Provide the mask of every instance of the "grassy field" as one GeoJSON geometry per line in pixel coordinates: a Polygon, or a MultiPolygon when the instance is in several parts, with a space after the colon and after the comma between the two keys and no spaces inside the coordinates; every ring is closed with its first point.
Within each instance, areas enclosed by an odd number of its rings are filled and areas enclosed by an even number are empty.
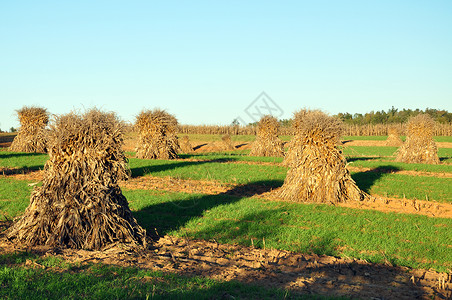
{"type": "MultiPolygon", "coordinates": [[[[261,198],[222,193],[214,195],[124,188],[123,191],[138,222],[150,232],[156,228],[159,233],[194,239],[214,240],[224,243],[258,247],[363,259],[373,263],[389,263],[393,265],[449,272],[452,268],[452,219],[339,207],[335,206],[271,201],[261,198]]],[[[31,299],[44,295],[48,298],[82,298],[87,295],[94,299],[113,298],[183,298],[220,298],[223,290],[237,298],[298,298],[284,290],[264,289],[235,282],[223,282],[201,277],[188,277],[140,269],[94,264],[83,267],[27,253],[0,256],[0,298],[20,299],[26,296],[31,299]],[[23,264],[27,259],[47,267],[44,269],[28,268],[23,264]]],[[[394,162],[395,147],[345,146],[343,151],[353,171],[352,176],[362,190],[374,195],[452,203],[452,178],[438,176],[452,173],[452,148],[439,148],[439,154],[442,161],[441,165],[407,164],[394,162]],[[399,171],[418,172],[412,173],[398,173],[399,171]]],[[[282,186],[288,168],[280,166],[281,158],[248,157],[248,150],[234,152],[183,154],[179,160],[144,160],[133,158],[134,152],[127,153],[132,177],[170,177],[183,179],[216,181],[220,183],[239,185],[241,189],[264,186],[268,189],[282,186]]],[[[22,214],[29,203],[30,194],[36,181],[19,180],[8,176],[0,176],[0,220],[11,219],[22,214]]],[[[0,152],[0,169],[15,169],[18,174],[43,168],[48,156],[44,154],[27,154],[4,151],[0,152]]]]}

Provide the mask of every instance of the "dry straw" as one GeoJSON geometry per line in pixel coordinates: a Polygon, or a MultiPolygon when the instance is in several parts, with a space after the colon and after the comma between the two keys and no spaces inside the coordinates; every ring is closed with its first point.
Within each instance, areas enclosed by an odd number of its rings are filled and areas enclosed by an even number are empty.
{"type": "Polygon", "coordinates": [[[284,159],[281,165],[289,167],[292,163],[297,161],[301,154],[303,143],[304,137],[298,133],[303,130],[302,126],[303,126],[302,120],[308,112],[305,110],[301,110],[294,113],[294,116],[292,120],[292,128],[294,135],[291,140],[287,144],[288,149],[285,154],[284,159]]]}
{"type": "Polygon", "coordinates": [[[405,142],[397,151],[396,161],[408,163],[415,163],[438,164],[439,160],[437,152],[437,146],[433,138],[433,132],[435,125],[434,120],[427,114],[420,114],[410,118],[407,123],[406,128],[407,137],[405,142]]]}
{"type": "Polygon", "coordinates": [[[35,152],[42,153],[46,152],[46,148],[47,132],[45,128],[49,121],[49,115],[46,109],[38,107],[24,107],[17,111],[18,116],[21,126],[16,137],[14,139],[10,147],[10,150],[16,152],[26,152],[33,153],[35,152]]]}
{"type": "Polygon", "coordinates": [[[223,151],[228,151],[235,150],[235,147],[232,142],[231,137],[228,133],[227,135],[222,136],[222,140],[220,143],[219,149],[223,151]]]}
{"type": "Polygon", "coordinates": [[[252,146],[250,153],[250,156],[273,156],[280,157],[284,156],[284,150],[282,141],[278,137],[278,133],[280,125],[276,118],[269,115],[266,115],[262,117],[257,126],[257,134],[256,139],[252,146]]]}
{"type": "Polygon", "coordinates": [[[400,137],[400,132],[398,127],[395,126],[397,125],[393,125],[388,127],[388,137],[385,143],[386,146],[391,146],[398,147],[402,145],[403,143],[403,142],[400,137]]]}
{"type": "Polygon", "coordinates": [[[341,135],[342,128],[342,124],[338,119],[331,117],[320,111],[301,110],[295,114],[294,125],[296,132],[292,145],[294,153],[289,164],[290,167],[283,185],[276,193],[279,197],[287,200],[303,202],[330,203],[334,204],[336,203],[350,201],[362,201],[371,197],[359,189],[350,174],[346,167],[347,161],[337,146],[341,135]]]}
{"type": "Polygon", "coordinates": [[[194,151],[193,146],[191,144],[188,136],[183,136],[180,141],[180,148],[182,153],[190,153],[194,151]]]}
{"type": "Polygon", "coordinates": [[[177,158],[177,153],[180,153],[180,148],[176,133],[178,123],[176,118],[172,115],[163,110],[156,109],[154,110],[147,110],[143,111],[137,116],[135,125],[138,130],[139,136],[136,151],[137,151],[136,156],[143,159],[172,159],[177,158]]]}
{"type": "Polygon", "coordinates": [[[123,243],[132,247],[146,246],[145,230],[137,224],[118,185],[118,181],[128,177],[127,161],[121,148],[123,140],[122,125],[113,113],[104,113],[94,109],[82,115],[72,113],[57,117],[49,132],[48,141],[49,159],[46,164],[42,186],[35,188],[32,193],[30,203],[24,214],[7,232],[7,237],[17,243],[27,245],[48,245],[54,247],[65,247],[97,250],[116,243],[123,243]]]}

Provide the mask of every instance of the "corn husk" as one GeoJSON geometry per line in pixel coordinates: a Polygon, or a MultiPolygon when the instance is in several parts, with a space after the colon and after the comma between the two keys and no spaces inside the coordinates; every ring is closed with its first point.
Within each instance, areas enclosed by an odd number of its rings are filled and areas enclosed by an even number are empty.
{"type": "Polygon", "coordinates": [[[135,126],[138,130],[139,135],[138,142],[136,149],[136,154],[137,158],[146,159],[173,159],[178,157],[177,154],[181,151],[176,134],[177,126],[177,119],[172,115],[162,110],[156,109],[154,110],[150,110],[142,111],[137,117],[135,126]]]}
{"type": "Polygon", "coordinates": [[[271,156],[280,157],[284,156],[284,150],[282,141],[278,137],[279,123],[277,119],[269,115],[267,115],[262,117],[258,124],[257,129],[257,133],[255,142],[253,143],[249,156],[271,156]]]}
{"type": "Polygon", "coordinates": [[[298,202],[335,203],[351,201],[362,201],[371,197],[360,190],[352,178],[346,167],[347,162],[341,151],[337,148],[340,140],[342,125],[338,119],[331,117],[320,111],[316,111],[302,110],[295,115],[294,121],[296,134],[292,142],[292,152],[288,163],[289,169],[283,185],[276,193],[280,198],[298,202]]]}
{"type": "Polygon", "coordinates": [[[25,107],[17,111],[18,116],[21,126],[10,147],[10,151],[17,152],[40,153],[45,153],[46,151],[47,132],[46,127],[49,121],[49,115],[46,109],[38,107],[25,107]]]}
{"type": "Polygon", "coordinates": [[[98,250],[115,243],[121,243],[133,246],[146,246],[146,231],[137,224],[118,185],[118,181],[127,178],[128,174],[127,160],[121,148],[123,140],[122,126],[113,113],[104,113],[94,109],[82,115],[72,113],[57,117],[49,132],[48,141],[49,159],[45,165],[43,183],[32,192],[30,203],[24,214],[7,232],[7,237],[19,244],[30,245],[47,245],[55,247],[63,247],[98,250]]]}
{"type": "Polygon", "coordinates": [[[410,118],[407,123],[406,127],[407,137],[405,143],[397,150],[396,161],[408,163],[438,164],[440,161],[437,152],[437,146],[433,138],[433,132],[435,123],[431,117],[427,114],[420,114],[410,118]]]}

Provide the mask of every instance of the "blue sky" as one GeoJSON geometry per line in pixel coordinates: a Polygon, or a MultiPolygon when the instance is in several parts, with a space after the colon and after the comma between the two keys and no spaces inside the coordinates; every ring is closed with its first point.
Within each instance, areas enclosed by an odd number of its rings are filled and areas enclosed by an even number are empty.
{"type": "Polygon", "coordinates": [[[95,106],[108,111],[115,111],[123,120],[130,121],[144,108],[162,108],[175,115],[183,124],[229,124],[236,116],[251,122],[244,111],[264,90],[283,111],[282,118],[290,118],[295,110],[306,107],[321,109],[332,114],[340,112],[361,113],[392,108],[432,108],[452,110],[452,1],[344,1],[1,1],[0,6],[0,128],[6,130],[19,125],[14,111],[25,105],[43,106],[56,115],[76,109],[85,109],[95,106]]]}

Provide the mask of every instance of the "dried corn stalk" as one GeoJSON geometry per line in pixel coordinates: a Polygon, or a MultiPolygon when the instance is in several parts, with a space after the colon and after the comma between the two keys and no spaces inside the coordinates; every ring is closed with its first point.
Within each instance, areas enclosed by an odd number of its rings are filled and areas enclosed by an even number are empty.
{"type": "Polygon", "coordinates": [[[435,123],[431,117],[427,114],[420,114],[410,118],[407,123],[406,127],[407,137],[405,142],[397,151],[396,161],[408,163],[414,163],[437,164],[439,163],[439,158],[437,152],[437,146],[433,138],[433,132],[435,123]]]}
{"type": "Polygon", "coordinates": [[[136,149],[136,157],[144,159],[175,159],[180,151],[179,143],[176,135],[177,125],[177,119],[172,115],[162,110],[156,109],[143,111],[137,116],[136,127],[138,129],[139,135],[138,143],[136,149]]]}
{"type": "Polygon", "coordinates": [[[276,118],[268,115],[262,117],[257,126],[257,134],[255,142],[253,143],[249,156],[273,156],[280,157],[284,156],[284,150],[282,141],[278,137],[279,123],[276,118]]]}
{"type": "Polygon", "coordinates": [[[190,153],[194,151],[193,146],[191,144],[188,136],[183,136],[180,141],[180,148],[182,153],[190,153]]]}
{"type": "Polygon", "coordinates": [[[295,115],[296,133],[293,144],[298,146],[293,149],[292,160],[289,164],[290,167],[283,185],[280,189],[276,191],[277,196],[291,201],[325,203],[334,203],[350,201],[361,201],[370,197],[358,188],[346,167],[347,161],[337,146],[341,135],[342,125],[338,119],[331,117],[320,111],[316,111],[302,110],[295,115]]]}
{"type": "Polygon", "coordinates": [[[219,148],[223,151],[230,151],[235,150],[235,147],[232,142],[231,138],[229,134],[222,136],[222,140],[219,145],[219,148]]]}
{"type": "Polygon", "coordinates": [[[16,152],[42,153],[46,152],[46,148],[47,132],[45,128],[47,125],[50,118],[46,109],[38,107],[25,107],[17,111],[18,117],[21,124],[17,135],[14,139],[10,147],[10,150],[16,152]]]}
{"type": "Polygon", "coordinates": [[[387,147],[388,146],[393,146],[398,147],[402,145],[403,143],[403,142],[400,137],[400,133],[398,128],[394,126],[390,126],[388,129],[388,137],[385,143],[387,147]]]}
{"type": "Polygon", "coordinates": [[[7,237],[21,244],[90,249],[100,249],[114,243],[123,243],[131,246],[146,245],[145,230],[137,224],[118,185],[119,180],[127,178],[128,174],[127,161],[121,147],[123,141],[122,126],[113,113],[104,113],[94,109],[82,115],[72,113],[57,117],[49,132],[48,141],[49,159],[45,166],[45,172],[42,186],[36,187],[32,193],[30,203],[24,214],[7,232],[7,237]]]}

